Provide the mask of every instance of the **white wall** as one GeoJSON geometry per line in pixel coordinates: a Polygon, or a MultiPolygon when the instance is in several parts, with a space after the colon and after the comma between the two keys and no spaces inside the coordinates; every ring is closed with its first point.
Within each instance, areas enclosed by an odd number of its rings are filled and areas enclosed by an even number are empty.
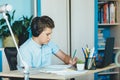
{"type": "MultiPolygon", "coordinates": [[[[86,47],[86,44],[88,44],[89,48],[93,48],[94,46],[94,0],[76,0],[71,0],[71,34],[72,54],[76,48],[77,49],[77,53],[79,53],[75,56],[80,56],[78,57],[84,59],[84,56],[81,49],[82,47],[86,47]]],[[[41,15],[47,15],[51,17],[52,17],[55,22],[55,28],[53,32],[52,39],[52,40],[58,44],[63,51],[68,52],[69,52],[69,35],[68,30],[69,32],[68,17],[68,1],[70,0],[41,0],[41,15]]]]}
{"type": "MultiPolygon", "coordinates": [[[[83,47],[87,47],[86,46],[87,43],[89,47],[90,48],[94,47],[94,0],[71,0],[71,38],[72,54],[76,48],[77,50],[77,55],[76,55],[79,59],[83,59],[84,61],[84,55],[81,48],[83,47]]],[[[76,80],[81,80],[79,79],[86,80],[94,80],[94,74],[89,74],[91,75],[87,75],[87,77],[85,76],[76,78],[76,80]]]]}
{"type": "MultiPolygon", "coordinates": [[[[68,48],[68,44],[69,46],[68,41],[68,29],[67,25],[68,27],[67,20],[67,0],[41,0],[41,15],[47,15],[49,16],[54,20],[55,24],[55,28],[53,30],[52,36],[52,40],[57,44],[58,44],[61,49],[65,52],[67,53],[69,49],[68,48]]],[[[62,63],[57,59],[59,58],[54,57],[52,62],[54,63],[52,64],[57,63],[62,63]]]]}
{"type": "Polygon", "coordinates": [[[72,40],[72,51],[73,53],[75,49],[77,49],[77,53],[79,54],[75,55],[80,57],[78,58],[84,59],[84,56],[81,48],[83,48],[81,47],[85,48],[87,43],[89,48],[93,48],[94,46],[94,0],[81,0],[83,1],[79,0],[71,0],[71,32],[72,36],[71,34],[72,40]]]}

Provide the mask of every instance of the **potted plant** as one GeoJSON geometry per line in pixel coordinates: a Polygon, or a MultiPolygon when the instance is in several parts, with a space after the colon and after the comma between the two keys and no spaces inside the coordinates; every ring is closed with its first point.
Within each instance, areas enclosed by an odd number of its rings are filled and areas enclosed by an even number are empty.
{"type": "Polygon", "coordinates": [[[84,70],[85,64],[85,62],[83,60],[79,59],[77,61],[77,70],[84,70]]]}
{"type": "MultiPolygon", "coordinates": [[[[12,13],[12,15],[11,15],[8,13],[5,14],[8,16],[8,20],[10,24],[12,30],[16,39],[16,43],[17,41],[19,46],[28,39],[30,26],[31,21],[33,16],[29,17],[29,18],[26,16],[27,17],[23,16],[17,20],[14,20],[15,9],[12,13]]],[[[3,38],[3,46],[6,47],[15,47],[12,45],[9,45],[10,44],[13,43],[14,45],[13,40],[11,41],[7,41],[9,40],[5,41],[5,39],[11,36],[8,26],[6,23],[5,19],[1,18],[3,19],[0,19],[0,36],[4,37],[3,38]],[[9,46],[4,45],[4,41],[5,43],[10,42],[9,44],[8,44],[9,46]]]]}
{"type": "MultiPolygon", "coordinates": [[[[19,45],[23,44],[29,37],[30,25],[31,21],[33,17],[34,16],[29,17],[29,18],[26,16],[27,17],[23,16],[22,19],[22,25],[18,27],[20,27],[18,34],[19,44],[19,45]],[[22,27],[21,28],[21,26],[22,26],[22,27]]],[[[16,25],[17,25],[17,24],[16,23],[16,25]]],[[[14,31],[15,31],[15,30],[14,29],[14,31]]],[[[16,32],[17,34],[17,31],[16,32]]]]}

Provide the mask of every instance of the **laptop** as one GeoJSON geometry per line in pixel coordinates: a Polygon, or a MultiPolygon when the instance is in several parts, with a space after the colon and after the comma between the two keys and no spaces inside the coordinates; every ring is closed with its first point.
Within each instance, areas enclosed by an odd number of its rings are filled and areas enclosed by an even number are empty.
{"type": "MultiPolygon", "coordinates": [[[[103,53],[102,61],[98,61],[100,60],[96,61],[96,68],[102,68],[107,66],[112,63],[113,59],[113,55],[114,47],[114,39],[115,41],[114,37],[110,37],[106,39],[105,48],[104,52],[103,53]]],[[[99,54],[99,53],[98,52],[98,54],[99,54]]]]}

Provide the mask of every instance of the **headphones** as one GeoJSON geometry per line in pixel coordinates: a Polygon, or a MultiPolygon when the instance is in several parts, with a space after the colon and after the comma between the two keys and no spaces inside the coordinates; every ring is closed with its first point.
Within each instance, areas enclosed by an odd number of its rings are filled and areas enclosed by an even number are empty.
{"type": "Polygon", "coordinates": [[[37,37],[42,33],[46,26],[50,27],[51,29],[54,28],[54,22],[50,17],[46,16],[42,16],[40,17],[36,17],[32,20],[31,27],[32,35],[35,37],[37,37]]]}
{"type": "Polygon", "coordinates": [[[39,22],[40,18],[38,17],[37,17],[34,19],[33,20],[31,24],[31,28],[32,34],[34,37],[37,37],[42,33],[43,29],[41,26],[40,24],[39,26],[39,22]]]}

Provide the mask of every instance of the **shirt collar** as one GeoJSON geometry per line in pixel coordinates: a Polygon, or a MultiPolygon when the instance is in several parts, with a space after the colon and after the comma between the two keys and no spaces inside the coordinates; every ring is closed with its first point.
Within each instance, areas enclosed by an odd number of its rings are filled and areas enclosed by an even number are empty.
{"type": "Polygon", "coordinates": [[[43,46],[37,43],[31,38],[32,43],[36,46],[40,48],[43,46]]]}

